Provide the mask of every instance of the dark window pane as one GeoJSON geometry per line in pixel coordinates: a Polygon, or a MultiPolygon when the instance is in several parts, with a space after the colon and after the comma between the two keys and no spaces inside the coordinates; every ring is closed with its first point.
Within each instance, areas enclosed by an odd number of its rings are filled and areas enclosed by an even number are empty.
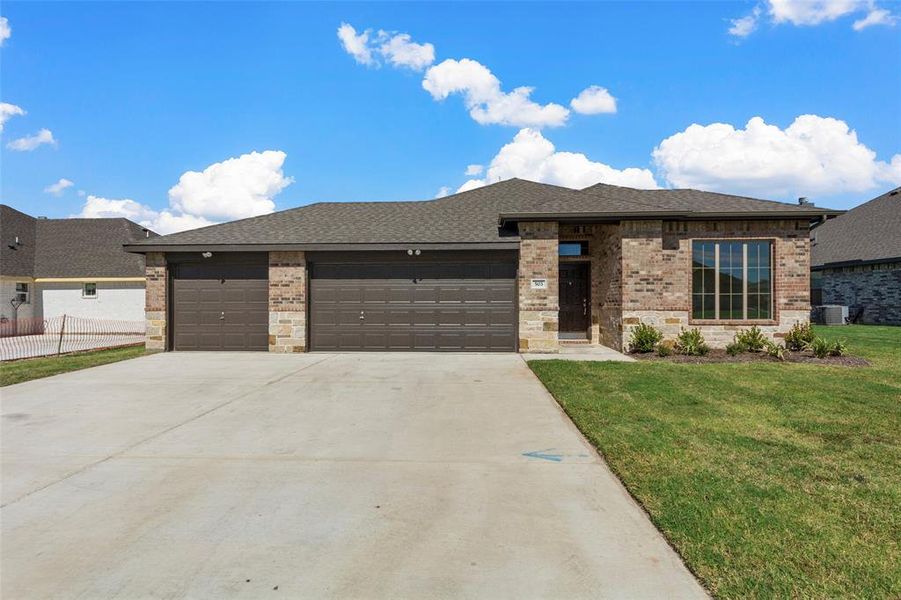
{"type": "Polygon", "coordinates": [[[703,295],[697,294],[692,296],[692,314],[693,318],[703,318],[703,295]]]}
{"type": "Polygon", "coordinates": [[[716,317],[715,306],[715,300],[716,298],[714,294],[706,294],[704,297],[704,319],[713,319],[716,317]]]}
{"type": "Polygon", "coordinates": [[[759,310],[759,318],[767,319],[771,318],[771,297],[768,293],[764,295],[760,295],[758,300],[759,310]]]}
{"type": "Polygon", "coordinates": [[[692,279],[692,292],[695,294],[699,294],[703,293],[703,281],[704,283],[703,272],[699,269],[694,269],[692,279]]]}

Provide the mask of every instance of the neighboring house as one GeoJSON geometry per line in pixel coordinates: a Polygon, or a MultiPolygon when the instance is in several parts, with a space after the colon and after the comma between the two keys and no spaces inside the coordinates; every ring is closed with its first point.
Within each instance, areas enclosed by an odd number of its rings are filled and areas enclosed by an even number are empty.
{"type": "Polygon", "coordinates": [[[843,305],[850,306],[850,315],[860,312],[860,321],[864,323],[901,325],[901,186],[814,228],[811,234],[812,278],[812,304],[843,305]]]}
{"type": "Polygon", "coordinates": [[[5,205],[0,205],[0,314],[4,319],[50,319],[64,314],[78,317],[123,320],[144,320],[144,256],[126,252],[123,244],[137,242],[157,235],[139,225],[124,218],[94,219],[57,219],[35,218],[5,205]],[[21,302],[17,311],[10,301],[15,299],[21,302]]]}
{"type": "Polygon", "coordinates": [[[184,350],[214,349],[286,352],[356,350],[422,350],[556,352],[562,340],[590,341],[622,350],[638,322],[652,322],[672,338],[683,328],[698,327],[713,345],[726,345],[738,328],[758,324],[769,335],[783,335],[793,323],[809,320],[809,223],[839,212],[807,205],[794,205],[691,190],[637,190],[600,184],[580,191],[514,179],[439,199],[413,202],[322,203],[142,241],[127,248],[147,256],[147,342],[149,348],[184,350]]]}

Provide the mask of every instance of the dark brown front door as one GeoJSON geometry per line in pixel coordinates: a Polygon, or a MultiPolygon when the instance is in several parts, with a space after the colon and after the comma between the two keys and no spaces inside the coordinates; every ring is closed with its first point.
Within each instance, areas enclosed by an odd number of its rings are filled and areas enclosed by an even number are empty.
{"type": "Polygon", "coordinates": [[[172,312],[173,344],[175,350],[266,350],[268,346],[268,267],[264,264],[228,264],[212,263],[191,263],[174,265],[173,288],[172,292],[173,308],[172,312]]]}
{"type": "Polygon", "coordinates": [[[560,305],[559,320],[559,331],[567,333],[587,333],[590,323],[590,308],[591,304],[590,291],[590,263],[560,263],[560,277],[559,300],[560,305]]]}
{"type": "Polygon", "coordinates": [[[369,262],[355,262],[354,256],[342,261],[330,256],[312,257],[310,296],[311,346],[313,350],[470,351],[515,351],[516,311],[516,263],[504,253],[495,257],[490,253],[433,253],[429,256],[408,257],[400,253],[370,257],[369,262]]]}

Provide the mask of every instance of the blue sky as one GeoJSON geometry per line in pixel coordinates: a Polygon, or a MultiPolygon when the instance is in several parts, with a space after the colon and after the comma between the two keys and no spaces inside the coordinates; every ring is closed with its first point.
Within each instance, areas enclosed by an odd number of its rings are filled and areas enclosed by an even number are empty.
{"type": "Polygon", "coordinates": [[[516,175],[570,186],[602,181],[636,186],[697,187],[790,201],[804,194],[825,207],[848,208],[901,184],[901,37],[897,4],[780,2],[732,2],[419,4],[3,2],[0,12],[11,30],[0,51],[0,100],[26,114],[8,114],[3,130],[1,201],[31,214],[52,216],[123,214],[169,230],[322,201],[424,199],[516,175]],[[395,65],[380,47],[405,32],[423,62],[413,66],[395,65]],[[336,33],[343,22],[367,37],[368,65],[347,51],[336,33]],[[590,85],[607,90],[594,114],[577,113],[569,102],[590,85]],[[553,103],[557,121],[527,116],[553,103]],[[492,115],[478,122],[470,113],[466,100],[492,115]],[[45,128],[54,142],[27,141],[45,128]],[[534,88],[529,97],[510,95],[520,85],[534,88]],[[44,190],[62,178],[73,183],[54,192],[44,190]],[[424,44],[432,44],[434,59],[429,62],[424,44]],[[499,80],[499,89],[491,92],[490,75],[499,80]],[[174,217],[163,224],[159,212],[174,217]]]}

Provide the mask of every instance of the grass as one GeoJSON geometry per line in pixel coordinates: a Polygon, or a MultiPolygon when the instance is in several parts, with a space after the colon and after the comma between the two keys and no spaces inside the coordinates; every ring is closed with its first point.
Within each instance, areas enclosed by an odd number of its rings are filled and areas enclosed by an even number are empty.
{"type": "Polygon", "coordinates": [[[60,356],[36,358],[0,363],[0,387],[63,373],[139,357],[145,354],[145,349],[143,345],[139,345],[112,349],[74,353],[60,356]]]}
{"type": "Polygon", "coordinates": [[[847,341],[850,353],[871,360],[873,366],[856,368],[777,363],[718,364],[531,362],[530,366],[585,435],[592,442],[708,590],[716,597],[901,598],[901,327],[849,326],[840,328],[818,328],[818,335],[847,341]]]}

